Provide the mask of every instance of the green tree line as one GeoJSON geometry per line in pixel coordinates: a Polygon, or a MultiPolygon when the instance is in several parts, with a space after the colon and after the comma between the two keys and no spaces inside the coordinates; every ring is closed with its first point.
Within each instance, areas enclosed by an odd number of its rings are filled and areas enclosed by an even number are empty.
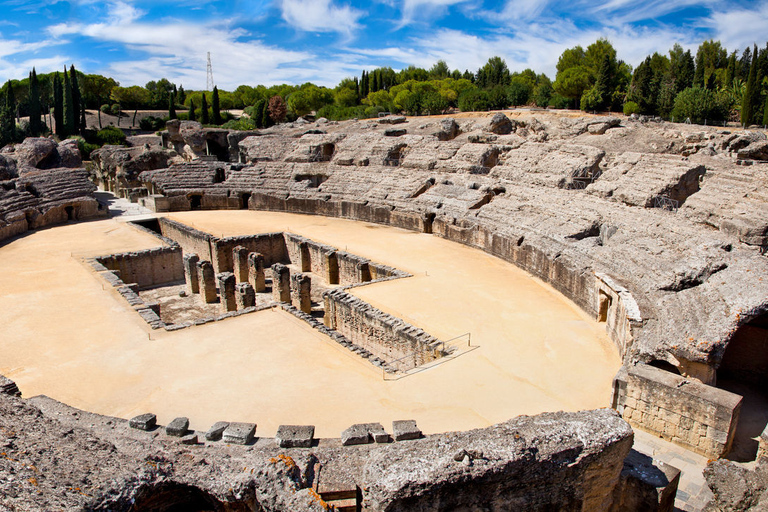
{"type": "Polygon", "coordinates": [[[729,52],[718,40],[703,41],[694,54],[676,44],[665,54],[653,53],[634,69],[619,58],[608,39],[599,39],[589,46],[568,48],[559,57],[554,80],[533,70],[511,71],[503,59],[495,55],[475,72],[452,70],[442,59],[428,69],[410,66],[398,71],[387,66],[363,71],[359,77],[345,78],[333,89],[309,83],[298,85],[239,85],[235,90],[189,91],[165,78],[139,86],[123,87],[111,77],[81,73],[72,66],[60,72],[37,74],[34,68],[24,80],[9,80],[0,90],[0,144],[47,132],[47,126],[55,126],[55,134],[61,137],[85,134],[85,109],[95,109],[114,114],[140,109],[161,111],[141,124],[144,129],[160,129],[166,119],[192,119],[207,124],[242,129],[260,128],[313,113],[333,120],[374,117],[383,112],[430,115],[454,111],[484,111],[524,105],[532,106],[644,114],[682,121],[718,123],[729,119],[744,124],[768,124],[768,44],[729,52]],[[235,121],[227,111],[244,108],[247,116],[235,121]],[[17,123],[21,117],[28,118],[26,125],[17,123]]]}

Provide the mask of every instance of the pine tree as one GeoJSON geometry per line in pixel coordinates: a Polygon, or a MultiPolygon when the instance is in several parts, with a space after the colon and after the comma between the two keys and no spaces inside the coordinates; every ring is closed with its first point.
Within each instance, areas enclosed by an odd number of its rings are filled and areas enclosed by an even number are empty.
{"type": "Polygon", "coordinates": [[[82,97],[78,81],[77,74],[73,65],[70,66],[70,80],[72,92],[72,110],[74,115],[73,126],[73,130],[70,134],[79,133],[82,135],[85,129],[84,116],[80,116],[83,109],[82,102],[82,97]]]}
{"type": "Polygon", "coordinates": [[[202,101],[201,110],[202,108],[201,117],[201,123],[204,125],[209,124],[209,117],[208,110],[207,101],[205,93],[203,93],[202,96],[202,101]]]}
{"type": "Polygon", "coordinates": [[[218,90],[216,86],[214,86],[213,91],[212,106],[212,110],[213,124],[217,125],[217,126],[222,124],[222,121],[220,109],[219,94],[218,90]]]}
{"type": "Polygon", "coordinates": [[[73,96],[70,78],[65,67],[64,74],[63,115],[63,123],[62,138],[65,138],[74,133],[75,127],[75,112],[73,108],[73,96]]]}
{"type": "Polygon", "coordinates": [[[196,120],[195,108],[194,101],[190,99],[190,105],[189,109],[188,118],[191,122],[196,120]]]}
{"type": "Polygon", "coordinates": [[[170,91],[169,96],[169,119],[177,119],[177,114],[175,108],[175,100],[174,93],[170,91]]]}
{"type": "Polygon", "coordinates": [[[759,93],[757,82],[757,49],[755,44],[755,50],[752,59],[745,91],[742,98],[741,115],[740,120],[745,127],[752,123],[753,113],[756,106],[754,100],[755,92],[759,93]]]}
{"type": "Polygon", "coordinates": [[[31,136],[39,136],[43,131],[43,127],[41,117],[41,109],[39,85],[35,69],[33,69],[29,76],[29,128],[31,136]]]}
{"type": "Polygon", "coordinates": [[[54,76],[53,87],[54,122],[55,130],[55,134],[61,139],[65,138],[64,135],[63,101],[63,89],[61,79],[57,71],[54,76]]]}

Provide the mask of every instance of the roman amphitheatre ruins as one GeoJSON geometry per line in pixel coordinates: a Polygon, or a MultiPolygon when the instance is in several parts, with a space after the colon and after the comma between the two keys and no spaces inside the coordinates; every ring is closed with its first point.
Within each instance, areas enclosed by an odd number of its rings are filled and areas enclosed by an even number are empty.
{"type": "Polygon", "coordinates": [[[701,510],[681,483],[704,477],[644,451],[636,440],[658,441],[703,461],[710,510],[741,510],[768,503],[768,472],[760,461],[768,449],[768,194],[768,141],[764,132],[669,123],[642,117],[575,116],[559,112],[519,110],[463,116],[296,122],[248,133],[203,127],[195,122],[172,120],[159,136],[129,137],[129,147],[105,146],[84,163],[73,143],[33,138],[0,151],[0,308],[3,314],[0,361],[0,507],[12,510],[517,510],[674,510],[701,510]]]}

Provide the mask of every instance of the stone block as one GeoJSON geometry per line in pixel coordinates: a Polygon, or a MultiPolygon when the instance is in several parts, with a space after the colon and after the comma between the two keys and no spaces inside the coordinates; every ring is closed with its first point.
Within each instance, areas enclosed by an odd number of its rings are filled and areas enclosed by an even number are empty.
{"type": "Polygon", "coordinates": [[[0,394],[3,394],[20,397],[21,393],[18,388],[14,381],[4,376],[0,375],[0,394]]]}
{"type": "Polygon", "coordinates": [[[248,282],[249,278],[248,258],[249,254],[248,250],[242,246],[236,246],[233,250],[233,272],[238,283],[243,282],[248,282]]]}
{"type": "Polygon", "coordinates": [[[418,428],[415,420],[397,420],[393,422],[393,436],[395,441],[400,441],[418,439],[422,437],[422,432],[418,428]]]}
{"type": "Polygon", "coordinates": [[[229,422],[220,421],[215,423],[205,434],[205,439],[209,441],[217,441],[221,439],[224,431],[229,425],[229,422]]]}
{"type": "Polygon", "coordinates": [[[219,298],[221,305],[221,312],[224,313],[234,311],[237,309],[237,303],[235,295],[236,278],[234,274],[230,272],[224,272],[216,275],[219,291],[219,298]]]}
{"type": "Polygon", "coordinates": [[[224,429],[222,438],[225,443],[245,445],[253,441],[257,425],[249,423],[231,423],[224,429]]]}
{"type": "Polygon", "coordinates": [[[183,264],[187,289],[187,292],[191,294],[195,293],[199,293],[199,286],[197,265],[199,261],[198,254],[190,253],[183,256],[183,264]]]}
{"type": "Polygon", "coordinates": [[[273,299],[277,302],[291,302],[290,279],[290,270],[284,265],[278,263],[273,265],[271,268],[272,272],[272,289],[273,299]]]}
{"type": "Polygon", "coordinates": [[[177,417],[171,422],[166,426],[166,434],[170,436],[181,437],[187,433],[189,425],[189,419],[185,417],[177,417]]]}
{"type": "Polygon", "coordinates": [[[200,261],[197,265],[198,273],[199,289],[203,299],[207,303],[214,303],[218,300],[215,279],[215,273],[211,262],[207,261],[200,261]]]}
{"type": "Polygon", "coordinates": [[[266,288],[265,279],[265,259],[263,255],[259,253],[253,252],[248,254],[248,271],[249,275],[248,279],[253,288],[256,293],[264,292],[266,288]]]}
{"type": "Polygon", "coordinates": [[[182,436],[179,440],[179,443],[185,445],[194,445],[198,444],[198,436],[195,434],[190,434],[182,436]]]}
{"type": "Polygon", "coordinates": [[[291,287],[292,305],[304,313],[311,314],[311,279],[309,276],[302,274],[295,274],[291,276],[291,287]]]}
{"type": "Polygon", "coordinates": [[[680,477],[680,470],[662,462],[654,461],[651,457],[632,449],[625,459],[619,482],[615,490],[614,502],[611,511],[616,512],[626,510],[641,510],[651,512],[673,512],[675,499],[680,477]]]}
{"type": "Polygon", "coordinates": [[[237,309],[242,310],[255,306],[255,294],[253,286],[247,282],[241,282],[236,285],[235,295],[236,299],[237,309]]]}
{"type": "Polygon", "coordinates": [[[278,429],[277,434],[275,439],[277,444],[282,448],[291,448],[298,447],[307,448],[311,447],[314,436],[315,427],[311,425],[281,425],[278,429]]]}
{"type": "Polygon", "coordinates": [[[341,435],[342,445],[347,446],[361,444],[367,444],[373,441],[380,443],[389,442],[389,436],[380,423],[366,423],[364,424],[356,424],[343,431],[341,435]]]}
{"type": "Polygon", "coordinates": [[[148,431],[153,429],[156,425],[157,418],[155,414],[147,413],[134,417],[129,420],[129,425],[131,428],[148,431]]]}

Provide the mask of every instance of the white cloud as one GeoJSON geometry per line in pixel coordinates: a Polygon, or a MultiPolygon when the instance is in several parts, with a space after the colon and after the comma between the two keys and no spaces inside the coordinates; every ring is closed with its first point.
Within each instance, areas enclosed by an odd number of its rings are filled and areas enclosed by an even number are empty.
{"type": "Polygon", "coordinates": [[[768,1],[764,1],[753,9],[736,8],[728,10],[723,9],[714,11],[710,17],[704,20],[704,25],[714,31],[712,38],[719,40],[730,51],[743,49],[754,44],[763,45],[766,40],[766,28],[768,24],[768,1]]]}
{"type": "Polygon", "coordinates": [[[601,23],[611,26],[618,26],[628,23],[645,20],[652,20],[683,9],[694,6],[711,7],[722,2],[722,0],[646,0],[639,2],[632,0],[614,0],[603,3],[594,3],[588,0],[581,3],[584,9],[597,15],[601,23]]]}
{"type": "Polygon", "coordinates": [[[423,19],[428,18],[434,18],[437,14],[445,11],[448,7],[466,2],[469,0],[402,0],[402,17],[400,27],[405,26],[417,18],[423,19]]]}
{"type": "Polygon", "coordinates": [[[505,20],[531,20],[538,17],[542,13],[549,3],[549,0],[508,0],[504,8],[500,13],[491,15],[486,14],[486,18],[492,18],[496,17],[505,20]]]}
{"type": "Polygon", "coordinates": [[[232,89],[241,84],[271,84],[311,79],[321,75],[319,64],[312,53],[286,50],[250,38],[244,29],[232,28],[227,22],[206,24],[167,20],[160,23],[143,21],[141,12],[122,2],[112,5],[104,22],[92,24],[66,23],[49,27],[48,32],[53,38],[76,34],[101,42],[124,44],[128,50],[146,55],[139,59],[113,61],[106,69],[92,70],[113,76],[123,85],[141,85],[164,76],[176,83],[182,83],[189,89],[203,89],[206,82],[206,53],[211,52],[215,83],[225,89],[232,89]]]}
{"type": "Polygon", "coordinates": [[[349,35],[359,28],[358,20],[365,14],[361,11],[347,6],[337,6],[330,0],[281,0],[280,5],[283,19],[292,26],[300,30],[310,32],[337,32],[349,35]]]}

